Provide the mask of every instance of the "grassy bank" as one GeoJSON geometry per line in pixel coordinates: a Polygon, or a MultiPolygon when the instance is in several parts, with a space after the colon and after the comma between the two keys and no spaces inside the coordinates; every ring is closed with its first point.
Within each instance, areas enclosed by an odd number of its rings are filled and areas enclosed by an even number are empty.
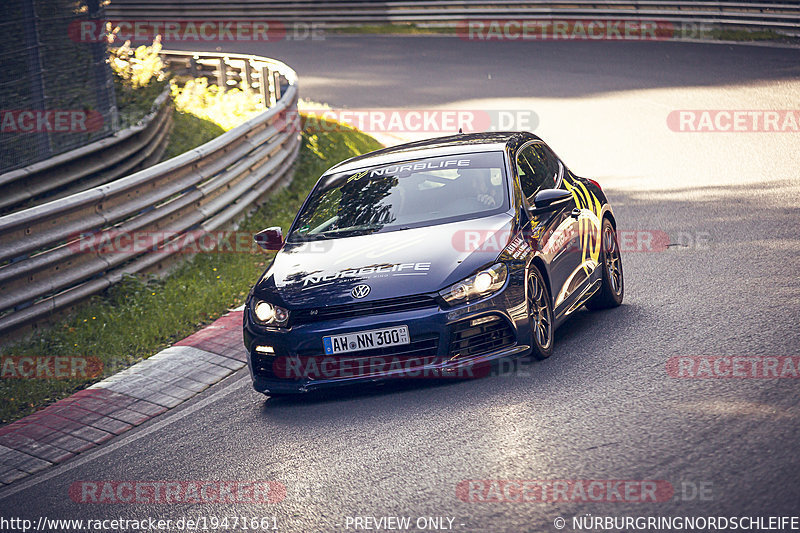
{"type": "Polygon", "coordinates": [[[769,42],[769,41],[788,44],[800,44],[800,38],[787,35],[770,30],[753,30],[731,29],[712,29],[709,36],[711,40],[748,42],[764,41],[769,42]]]}
{"type": "Polygon", "coordinates": [[[173,124],[169,136],[168,144],[161,158],[164,161],[193,149],[213,139],[223,133],[224,129],[210,120],[199,117],[191,113],[173,109],[173,124]]]}
{"type": "Polygon", "coordinates": [[[326,27],[325,32],[335,34],[404,34],[408,35],[443,34],[455,34],[457,30],[456,26],[432,25],[419,26],[413,23],[387,23],[385,24],[369,24],[326,27]]]}
{"type": "MultiPolygon", "coordinates": [[[[414,23],[387,23],[382,24],[347,25],[328,27],[324,30],[331,34],[375,34],[398,35],[456,35],[460,31],[457,25],[432,24],[418,25],[414,23]]],[[[712,41],[763,42],[773,42],[787,44],[800,44],[800,38],[787,35],[771,30],[753,30],[715,27],[709,30],[703,30],[702,34],[694,35],[687,31],[686,38],[693,38],[712,41]]],[[[685,36],[675,35],[678,39],[685,36]]]]}
{"type": "Polygon", "coordinates": [[[235,88],[223,92],[215,85],[209,85],[207,78],[197,78],[180,85],[175,80],[171,80],[171,93],[174,104],[173,125],[162,161],[176,156],[199,146],[249,119],[263,111],[260,94],[235,88]]]}
{"type": "MultiPolygon", "coordinates": [[[[87,380],[0,379],[0,422],[10,422],[83,388],[87,385],[151,355],[216,319],[229,309],[241,304],[249,289],[272,257],[261,253],[197,254],[178,267],[167,278],[131,277],[81,305],[49,330],[37,334],[32,338],[4,347],[0,353],[4,356],[81,356],[98,358],[103,364],[102,376],[87,380]]],[[[289,187],[274,194],[271,199],[242,222],[239,231],[253,233],[265,227],[277,225],[287,229],[302,201],[321,173],[339,161],[380,147],[378,142],[363,133],[338,127],[335,131],[313,134],[305,132],[293,182],[289,187]]]]}

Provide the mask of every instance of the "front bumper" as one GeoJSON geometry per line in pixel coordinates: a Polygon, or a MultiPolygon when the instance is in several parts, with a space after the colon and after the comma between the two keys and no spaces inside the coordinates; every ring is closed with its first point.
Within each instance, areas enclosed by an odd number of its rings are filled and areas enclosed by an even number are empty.
{"type": "Polygon", "coordinates": [[[429,379],[482,377],[482,372],[474,370],[495,359],[518,355],[529,351],[529,331],[523,289],[512,283],[493,296],[478,302],[460,307],[443,309],[435,305],[429,308],[307,323],[280,330],[266,328],[255,323],[250,316],[250,305],[246,306],[244,317],[244,340],[248,353],[248,363],[255,390],[269,394],[302,393],[325,387],[350,385],[398,378],[429,379]],[[408,328],[411,344],[376,350],[366,350],[336,355],[324,355],[322,338],[326,336],[392,327],[405,324],[408,328]],[[267,354],[256,350],[270,348],[273,353],[267,354]]]}

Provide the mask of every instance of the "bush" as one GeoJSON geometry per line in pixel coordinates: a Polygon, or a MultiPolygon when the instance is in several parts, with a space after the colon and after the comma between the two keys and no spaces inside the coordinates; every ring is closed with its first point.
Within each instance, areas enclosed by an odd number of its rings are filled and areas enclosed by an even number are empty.
{"type": "Polygon", "coordinates": [[[150,112],[154,101],[166,86],[168,76],[164,69],[164,65],[159,54],[162,47],[158,36],[151,46],[140,46],[133,50],[128,40],[118,48],[110,49],[109,56],[109,63],[112,71],[119,115],[122,128],[135,124],[150,112]]]}
{"type": "Polygon", "coordinates": [[[213,122],[226,131],[231,129],[264,110],[259,94],[235,88],[224,91],[215,85],[209,85],[206,77],[187,81],[182,88],[173,79],[171,83],[172,96],[177,110],[213,122]]]}
{"type": "Polygon", "coordinates": [[[130,45],[130,41],[126,41],[122,46],[111,50],[109,61],[113,73],[123,81],[125,85],[135,89],[148,86],[154,80],[163,81],[166,75],[163,62],[159,54],[162,48],[159,35],[158,35],[151,46],[140,46],[133,50],[130,45]]]}

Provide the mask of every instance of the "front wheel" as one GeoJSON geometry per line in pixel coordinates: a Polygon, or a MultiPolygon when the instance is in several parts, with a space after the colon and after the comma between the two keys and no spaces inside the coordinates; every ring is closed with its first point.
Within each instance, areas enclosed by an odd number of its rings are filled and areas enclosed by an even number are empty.
{"type": "Polygon", "coordinates": [[[536,359],[542,360],[551,356],[553,351],[553,307],[548,288],[540,271],[536,267],[531,266],[527,284],[527,301],[532,340],[531,345],[531,355],[536,359]]]}
{"type": "Polygon", "coordinates": [[[597,310],[616,307],[622,303],[624,292],[624,280],[619,245],[615,230],[609,219],[604,218],[602,228],[602,282],[601,289],[587,301],[586,307],[592,310],[597,310]]]}

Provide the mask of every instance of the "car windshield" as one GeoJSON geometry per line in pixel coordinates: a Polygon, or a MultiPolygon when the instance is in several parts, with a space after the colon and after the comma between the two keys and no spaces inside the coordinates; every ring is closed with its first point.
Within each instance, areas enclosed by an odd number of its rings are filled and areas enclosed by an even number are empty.
{"type": "Polygon", "coordinates": [[[292,242],[326,239],[425,226],[481,217],[508,210],[508,198],[502,151],[472,154],[455,154],[451,156],[421,159],[335,174],[325,178],[314,190],[300,213],[288,240],[292,242]]]}

